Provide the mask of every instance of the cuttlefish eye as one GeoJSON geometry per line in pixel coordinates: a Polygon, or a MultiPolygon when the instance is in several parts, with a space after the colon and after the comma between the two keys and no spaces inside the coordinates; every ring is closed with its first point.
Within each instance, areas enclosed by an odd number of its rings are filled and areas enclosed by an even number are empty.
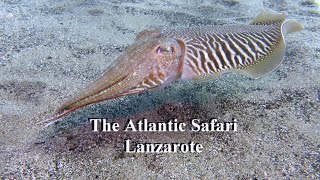
{"type": "Polygon", "coordinates": [[[159,46],[156,48],[156,52],[160,54],[173,54],[174,50],[174,47],[170,46],[159,46]]]}

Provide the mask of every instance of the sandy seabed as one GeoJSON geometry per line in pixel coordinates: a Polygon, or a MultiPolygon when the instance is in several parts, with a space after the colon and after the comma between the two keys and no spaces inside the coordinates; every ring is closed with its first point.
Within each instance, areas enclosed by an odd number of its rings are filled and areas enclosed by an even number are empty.
{"type": "Polygon", "coordinates": [[[268,0],[264,1],[210,0],[197,1],[137,0],[113,1],[91,0],[65,1],[43,0],[1,0],[0,6],[0,179],[206,179],[318,179],[320,172],[320,70],[320,4],[318,0],[268,0]],[[288,35],[286,56],[281,67],[267,76],[254,80],[238,74],[227,74],[214,80],[187,82],[178,82],[158,91],[148,91],[142,94],[123,97],[89,106],[64,117],[62,121],[46,128],[37,122],[50,115],[66,99],[74,94],[95,78],[133,42],[137,33],[147,28],[185,28],[193,26],[236,24],[246,24],[265,8],[288,13],[288,19],[296,19],[304,25],[305,29],[301,32],[288,35]],[[106,118],[123,126],[130,118],[136,121],[146,118],[151,121],[160,122],[176,119],[182,122],[188,122],[195,117],[208,122],[213,118],[223,121],[238,120],[238,132],[116,132],[94,133],[88,121],[90,117],[106,118]],[[124,138],[139,142],[187,143],[191,141],[203,144],[204,150],[200,153],[169,153],[165,154],[123,153],[124,138]]]}

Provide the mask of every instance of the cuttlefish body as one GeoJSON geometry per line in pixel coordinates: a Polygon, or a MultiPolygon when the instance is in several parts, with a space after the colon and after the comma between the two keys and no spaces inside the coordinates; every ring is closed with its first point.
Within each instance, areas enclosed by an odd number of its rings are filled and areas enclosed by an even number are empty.
{"type": "Polygon", "coordinates": [[[139,33],[136,40],[101,76],[80,93],[64,103],[57,109],[56,113],[45,121],[51,123],[55,122],[63,116],[75,110],[90,104],[131,94],[143,92],[144,90],[157,88],[165,86],[176,80],[187,80],[207,78],[214,78],[226,72],[237,72],[248,75],[252,78],[258,78],[276,69],[282,62],[285,52],[285,46],[284,35],[288,33],[299,31],[304,28],[300,23],[293,20],[285,20],[287,14],[283,13],[279,13],[269,10],[265,10],[258,15],[249,25],[217,26],[198,27],[179,30],[146,30],[139,33]]]}

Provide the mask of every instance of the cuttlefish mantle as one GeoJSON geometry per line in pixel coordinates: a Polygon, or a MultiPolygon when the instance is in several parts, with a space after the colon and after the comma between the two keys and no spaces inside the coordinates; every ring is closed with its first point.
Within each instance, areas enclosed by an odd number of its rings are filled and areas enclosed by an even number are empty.
{"type": "Polygon", "coordinates": [[[119,57],[114,62],[101,76],[81,92],[65,102],[57,109],[54,115],[42,121],[51,124],[57,121],[62,117],[75,110],[91,104],[106,100],[137,93],[150,89],[160,88],[178,80],[187,80],[215,78],[224,73],[231,72],[235,72],[243,74],[255,79],[274,71],[277,67],[281,65],[285,52],[285,43],[284,36],[289,33],[300,31],[304,28],[299,22],[292,20],[285,20],[287,14],[283,13],[279,13],[269,10],[264,10],[248,25],[216,26],[195,27],[186,29],[174,30],[163,30],[159,29],[151,30],[145,30],[139,33],[134,43],[119,57]]]}

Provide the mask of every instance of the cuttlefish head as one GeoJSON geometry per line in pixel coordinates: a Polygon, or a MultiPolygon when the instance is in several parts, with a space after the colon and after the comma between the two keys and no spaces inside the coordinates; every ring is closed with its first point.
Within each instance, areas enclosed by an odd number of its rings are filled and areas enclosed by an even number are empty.
{"type": "Polygon", "coordinates": [[[75,110],[90,104],[109,99],[111,99],[126,95],[138,93],[148,89],[158,88],[159,87],[164,86],[180,78],[182,71],[184,50],[184,46],[182,42],[173,38],[157,37],[152,38],[140,38],[132,45],[128,47],[126,51],[119,57],[114,62],[99,78],[90,84],[74,97],[68,100],[59,107],[53,116],[44,121],[50,123],[48,125],[56,121],[63,116],[75,110]]]}

